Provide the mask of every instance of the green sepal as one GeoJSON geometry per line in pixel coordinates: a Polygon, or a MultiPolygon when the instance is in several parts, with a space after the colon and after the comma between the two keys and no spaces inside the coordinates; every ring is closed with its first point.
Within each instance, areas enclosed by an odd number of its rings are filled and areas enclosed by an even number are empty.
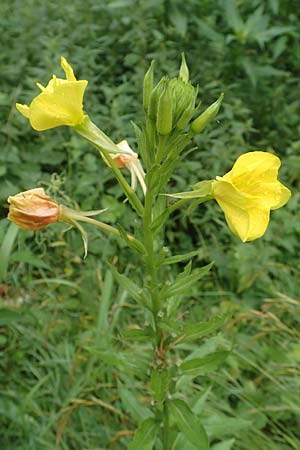
{"type": "Polygon", "coordinates": [[[192,191],[182,192],[171,194],[163,194],[169,197],[184,199],[193,199],[202,198],[205,200],[203,201],[209,200],[213,198],[212,191],[212,187],[215,180],[204,180],[192,186],[193,190],[192,191]]]}

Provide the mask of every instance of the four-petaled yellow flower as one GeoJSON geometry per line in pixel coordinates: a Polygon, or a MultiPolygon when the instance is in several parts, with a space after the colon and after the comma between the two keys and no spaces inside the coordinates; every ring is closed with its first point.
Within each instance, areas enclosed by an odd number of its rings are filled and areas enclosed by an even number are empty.
{"type": "Polygon", "coordinates": [[[270,210],[278,209],[288,202],[291,195],[290,190],[283,185],[277,180],[278,172],[281,163],[279,158],[274,155],[267,152],[259,151],[253,151],[240,156],[235,163],[231,171],[222,177],[216,177],[216,181],[213,182],[212,190],[213,196],[223,210],[228,225],[232,232],[240,238],[243,242],[255,240],[264,234],[268,226],[270,215],[270,210]]]}
{"type": "Polygon", "coordinates": [[[37,86],[43,91],[36,97],[35,97],[29,106],[17,103],[16,107],[22,115],[29,119],[31,125],[35,130],[40,131],[64,125],[71,126],[79,125],[84,120],[83,105],[83,97],[88,81],[84,80],[76,80],[73,70],[64,57],[61,57],[61,65],[66,75],[66,79],[57,78],[54,74],[46,88],[37,82],[37,86]]]}
{"type": "Polygon", "coordinates": [[[45,193],[43,188],[35,188],[9,197],[8,202],[10,205],[8,219],[12,221],[21,228],[27,230],[34,231],[44,227],[49,224],[60,220],[60,207],[57,202],[47,195],[45,193]]]}

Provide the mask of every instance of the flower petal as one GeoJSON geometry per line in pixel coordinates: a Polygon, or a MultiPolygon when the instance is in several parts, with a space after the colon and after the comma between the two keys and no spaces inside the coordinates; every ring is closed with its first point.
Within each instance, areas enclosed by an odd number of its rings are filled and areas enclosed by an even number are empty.
{"type": "Polygon", "coordinates": [[[265,208],[260,205],[256,197],[245,195],[237,190],[231,183],[218,177],[218,180],[214,182],[212,190],[213,190],[213,195],[219,205],[223,211],[228,225],[231,231],[236,235],[244,242],[256,239],[264,234],[267,228],[269,221],[269,208],[265,208]]]}
{"type": "Polygon", "coordinates": [[[65,72],[66,78],[69,81],[76,81],[76,79],[73,70],[71,66],[63,56],[61,58],[61,66],[65,72]]]}
{"type": "Polygon", "coordinates": [[[30,106],[30,120],[32,127],[38,131],[49,129],[57,126],[64,125],[75,126],[82,122],[84,117],[82,104],[84,92],[88,82],[84,80],[79,81],[69,82],[57,85],[53,92],[44,91],[33,100],[30,106]]]}
{"type": "Polygon", "coordinates": [[[233,182],[238,188],[245,188],[245,177],[247,177],[247,186],[251,185],[254,180],[255,183],[258,179],[262,182],[271,182],[276,181],[281,162],[279,158],[271,153],[260,151],[254,151],[243,154],[239,157],[232,168],[233,169],[223,177],[225,180],[233,182]]]}
{"type": "Polygon", "coordinates": [[[280,190],[280,195],[277,203],[270,208],[273,210],[278,209],[285,205],[289,200],[291,196],[291,191],[281,183],[279,182],[278,182],[280,190]]]}
{"type": "Polygon", "coordinates": [[[30,110],[29,106],[28,106],[24,104],[16,103],[16,108],[22,115],[28,119],[29,119],[30,115],[30,110]]]}

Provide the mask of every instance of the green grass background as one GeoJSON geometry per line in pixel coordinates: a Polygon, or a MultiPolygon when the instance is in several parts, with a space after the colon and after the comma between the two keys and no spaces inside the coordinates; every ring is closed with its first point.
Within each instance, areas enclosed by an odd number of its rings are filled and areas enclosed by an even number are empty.
{"type": "MultiPolygon", "coordinates": [[[[186,191],[194,182],[224,174],[241,153],[251,150],[273,151],[282,158],[281,180],[292,189],[293,197],[285,208],[274,212],[266,235],[255,243],[243,244],[228,231],[222,213],[214,202],[173,215],[166,232],[167,244],[173,254],[199,249],[194,266],[215,260],[212,275],[203,281],[182,306],[182,316],[202,320],[214,313],[230,311],[232,317],[225,332],[199,346],[194,344],[185,349],[201,356],[224,342],[231,342],[233,351],[225,366],[206,380],[183,381],[179,391],[207,426],[213,450],[300,450],[299,252],[300,248],[299,194],[300,150],[299,23],[298,0],[108,0],[80,1],[2,0],[0,7],[0,83],[0,205],[1,211],[0,232],[0,450],[121,450],[126,448],[138,421],[148,415],[150,400],[147,383],[140,374],[148,363],[149,349],[145,343],[136,343],[123,336],[128,327],[144,323],[145,318],[129,297],[115,285],[106,262],[117,264],[120,271],[138,278],[142,277],[135,255],[115,239],[91,228],[89,257],[84,261],[81,239],[76,232],[63,233],[64,227],[57,225],[35,234],[19,231],[6,220],[8,195],[40,185],[69,205],[79,205],[83,209],[109,208],[102,220],[130,228],[135,220],[109,170],[99,159],[95,151],[64,127],[37,134],[15,110],[15,102],[28,103],[38,92],[34,82],[47,83],[52,73],[61,74],[59,59],[62,54],[70,61],[78,78],[90,80],[85,97],[85,108],[95,123],[117,142],[125,138],[135,147],[132,120],[142,121],[142,79],[150,61],[155,58],[157,81],[163,74],[176,75],[180,64],[180,52],[185,52],[193,84],[199,84],[199,95],[205,107],[225,91],[225,99],[217,120],[195,139],[198,149],[183,162],[171,181],[170,192],[186,191]],[[112,354],[122,351],[132,364],[132,371],[120,371],[97,357],[97,348],[107,349],[112,354]]],[[[184,442],[179,442],[175,450],[193,450],[184,442]]]]}

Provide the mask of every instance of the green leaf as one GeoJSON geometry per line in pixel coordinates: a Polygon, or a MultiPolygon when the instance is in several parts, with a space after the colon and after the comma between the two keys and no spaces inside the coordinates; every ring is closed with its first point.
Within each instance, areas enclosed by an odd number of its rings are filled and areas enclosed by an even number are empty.
{"type": "Polygon", "coordinates": [[[190,342],[195,340],[200,339],[217,330],[224,326],[227,320],[228,316],[226,314],[221,316],[216,316],[212,317],[209,321],[193,324],[188,325],[184,327],[182,339],[180,339],[180,342],[190,342]]]}
{"type": "Polygon", "coordinates": [[[133,441],[128,445],[128,450],[150,450],[153,448],[159,428],[159,424],[156,423],[153,418],[148,418],[141,423],[138,428],[135,434],[133,441]]]}
{"type": "Polygon", "coordinates": [[[109,265],[114,277],[119,285],[126,291],[127,291],[130,296],[140,305],[148,307],[148,300],[143,291],[139,286],[126,276],[122,274],[121,275],[113,265],[109,265]]]}
{"type": "Polygon", "coordinates": [[[153,415],[151,410],[147,407],[142,404],[137,397],[137,393],[135,389],[135,391],[131,391],[124,386],[121,382],[118,382],[118,393],[121,399],[124,410],[137,422],[141,420],[145,420],[149,418],[153,415]]]}
{"type": "Polygon", "coordinates": [[[228,351],[219,351],[210,354],[202,358],[188,359],[190,360],[185,361],[180,365],[180,369],[184,375],[195,377],[202,375],[205,375],[214,370],[218,368],[226,359],[230,352],[228,351]]]}
{"type": "Polygon", "coordinates": [[[152,327],[148,326],[144,329],[140,328],[129,328],[123,332],[122,331],[122,335],[125,339],[129,340],[132,340],[142,342],[149,342],[150,338],[151,340],[153,336],[153,332],[152,327]]]}
{"type": "Polygon", "coordinates": [[[15,311],[7,309],[0,309],[0,326],[6,326],[18,321],[22,320],[23,317],[24,316],[19,313],[15,311]]]}
{"type": "Polygon", "coordinates": [[[237,8],[235,0],[225,0],[225,13],[228,24],[236,33],[241,31],[244,27],[244,23],[240,15],[238,8],[237,8]]]}
{"type": "Polygon", "coordinates": [[[169,375],[167,370],[159,370],[155,369],[152,371],[150,384],[154,394],[154,400],[160,404],[165,400],[167,394],[169,382],[169,375]]]}
{"type": "Polygon", "coordinates": [[[202,450],[209,450],[209,445],[207,435],[205,430],[199,419],[195,415],[184,401],[177,399],[171,401],[168,405],[170,412],[172,417],[176,423],[179,429],[185,436],[187,440],[198,448],[202,450]]]}
{"type": "Polygon", "coordinates": [[[16,252],[12,255],[11,260],[13,262],[17,262],[26,263],[33,266],[46,269],[51,270],[51,267],[47,264],[40,258],[36,256],[29,250],[23,250],[25,251],[20,251],[16,252]]]}
{"type": "Polygon", "coordinates": [[[180,262],[191,258],[199,254],[199,250],[195,250],[185,254],[177,255],[172,256],[165,259],[162,263],[164,265],[168,265],[180,262]]]}
{"type": "Polygon", "coordinates": [[[17,226],[13,223],[11,223],[8,227],[0,249],[0,281],[4,281],[6,277],[7,273],[7,269],[9,261],[13,246],[19,230],[17,226]]]}
{"type": "Polygon", "coordinates": [[[230,439],[225,441],[224,441],[220,443],[215,444],[211,449],[212,450],[231,450],[235,442],[235,439],[230,439]]]}
{"type": "Polygon", "coordinates": [[[244,430],[248,429],[253,426],[252,421],[236,417],[228,417],[221,415],[217,416],[211,416],[205,419],[205,427],[209,436],[216,438],[220,438],[227,435],[231,436],[235,433],[240,433],[244,430]]]}
{"type": "Polygon", "coordinates": [[[194,284],[207,274],[208,274],[213,264],[213,262],[201,268],[196,269],[191,272],[191,262],[185,268],[183,272],[177,276],[176,280],[169,286],[165,290],[161,292],[161,296],[166,297],[176,296],[184,294],[187,292],[190,292],[190,290],[194,284]]]}

